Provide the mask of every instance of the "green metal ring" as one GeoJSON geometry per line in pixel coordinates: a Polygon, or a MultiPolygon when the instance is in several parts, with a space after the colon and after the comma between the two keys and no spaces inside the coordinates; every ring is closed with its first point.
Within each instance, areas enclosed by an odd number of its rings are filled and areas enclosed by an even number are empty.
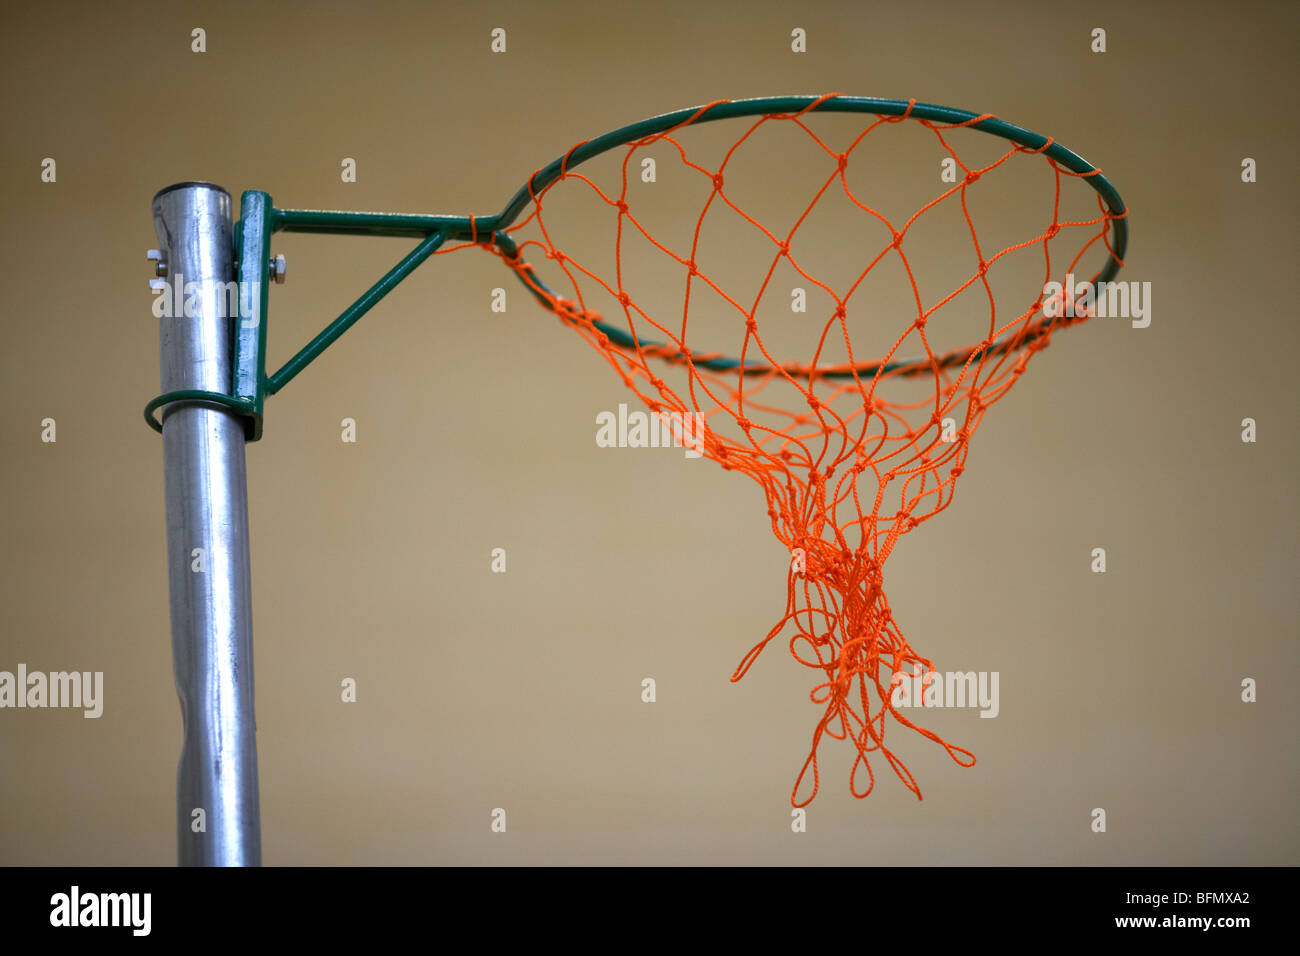
{"type": "MultiPolygon", "coordinates": [[[[496,217],[481,217],[476,224],[478,234],[493,232],[496,246],[510,258],[518,257],[518,248],[506,231],[538,194],[581,163],[610,150],[686,125],[774,113],[823,112],[867,113],[888,117],[907,117],[945,124],[960,125],[1004,139],[1026,150],[1040,152],[1079,177],[1097,193],[1111,213],[1109,256],[1092,282],[1110,282],[1121,270],[1129,239],[1126,205],[1113,184],[1094,166],[1056,140],[988,115],[927,103],[840,95],[828,97],[805,95],[725,101],[706,107],[686,108],[636,122],[581,144],[536,172],[496,217]]],[[[846,370],[821,372],[819,377],[844,379],[923,366],[921,360],[909,358],[885,363],[863,363],[846,370]]],[[[692,360],[695,366],[715,371],[767,372],[771,367],[763,362],[742,363],[733,357],[703,357],[692,360]]],[[[637,340],[625,330],[602,320],[592,324],[617,344],[625,348],[660,347],[661,343],[637,340]]],[[[469,219],[449,220],[444,227],[455,238],[470,239],[469,219]]],[[[1010,350],[1016,338],[1013,334],[993,343],[989,354],[998,356],[1010,350]]],[[[958,365],[966,361],[962,352],[946,356],[945,365],[958,365]]],[[[545,294],[556,295],[535,272],[532,279],[545,294]]],[[[545,295],[529,289],[542,304],[548,305],[545,295]]]]}
{"type": "Polygon", "coordinates": [[[1114,217],[1110,222],[1114,250],[1096,281],[1110,281],[1122,266],[1128,238],[1126,206],[1113,184],[1094,166],[1056,140],[988,115],[927,103],[842,95],[829,96],[799,95],[723,101],[708,107],[686,108],[639,121],[583,143],[535,173],[493,221],[480,220],[479,231],[506,229],[530,203],[533,197],[578,164],[617,147],[682,126],[772,113],[825,112],[866,113],[889,117],[907,117],[946,124],[961,125],[1002,138],[1031,151],[1039,151],[1078,175],[1101,196],[1114,217]]]}
{"type": "Polygon", "coordinates": [[[250,432],[255,411],[253,403],[236,399],[226,394],[202,390],[184,389],[168,392],[158,396],[145,405],[143,413],[146,421],[150,427],[161,434],[163,430],[163,422],[154,416],[153,412],[163,406],[174,404],[193,405],[215,405],[245,417],[245,431],[250,432]]]}

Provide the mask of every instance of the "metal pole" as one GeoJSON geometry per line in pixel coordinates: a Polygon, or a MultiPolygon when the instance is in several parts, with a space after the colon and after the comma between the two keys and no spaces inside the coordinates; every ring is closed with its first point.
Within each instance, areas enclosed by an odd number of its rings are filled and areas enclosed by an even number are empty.
{"type": "MultiPolygon", "coordinates": [[[[184,739],[178,774],[178,854],[180,865],[261,865],[261,850],[255,731],[248,522],[244,424],[237,415],[214,406],[173,403],[162,410],[168,559],[174,673],[182,711],[184,739]]],[[[226,286],[233,281],[231,196],[222,188],[206,183],[179,183],[161,191],[153,198],[153,214],[161,251],[160,271],[177,292],[160,321],[161,381],[163,391],[196,389],[231,393],[233,324],[239,311],[227,308],[226,286]],[[191,282],[204,294],[184,294],[191,282]],[[191,315],[184,310],[187,300],[195,306],[191,315]]]]}

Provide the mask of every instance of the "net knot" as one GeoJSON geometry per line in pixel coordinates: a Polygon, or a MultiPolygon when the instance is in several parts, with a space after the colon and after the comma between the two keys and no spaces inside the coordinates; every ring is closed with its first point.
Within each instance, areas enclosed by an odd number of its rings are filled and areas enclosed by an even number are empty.
{"type": "Polygon", "coordinates": [[[842,304],[835,309],[834,318],[840,320],[844,320],[846,317],[846,309],[842,304]]]}
{"type": "Polygon", "coordinates": [[[651,378],[650,383],[655,389],[662,391],[664,383],[661,379],[657,378],[651,378]]]}
{"type": "Polygon", "coordinates": [[[618,295],[617,299],[622,306],[626,309],[630,304],[630,297],[626,292],[622,292],[618,295]]]}
{"type": "Polygon", "coordinates": [[[917,318],[913,324],[917,330],[922,330],[925,328],[927,321],[926,317],[923,315],[917,318]]]}
{"type": "Polygon", "coordinates": [[[694,276],[698,275],[699,273],[695,260],[693,258],[687,262],[689,275],[694,276]]]}
{"type": "Polygon", "coordinates": [[[789,256],[789,241],[781,241],[778,245],[781,256],[789,256]]]}
{"type": "Polygon", "coordinates": [[[712,180],[715,190],[720,191],[722,190],[724,183],[724,177],[720,172],[713,175],[712,180]]]}
{"type": "Polygon", "coordinates": [[[1045,238],[1050,239],[1055,237],[1059,234],[1061,227],[1059,223],[1054,222],[1045,232],[1045,238]]]}
{"type": "Polygon", "coordinates": [[[969,170],[964,180],[964,184],[970,184],[979,180],[981,174],[978,172],[973,170],[969,170]]]}
{"type": "Polygon", "coordinates": [[[986,276],[991,263],[981,260],[978,270],[978,275],[982,277],[986,276]]]}
{"type": "Polygon", "coordinates": [[[842,173],[846,170],[848,159],[847,153],[842,153],[837,155],[837,161],[838,171],[842,173]]]}
{"type": "Polygon", "coordinates": [[[751,421],[743,417],[737,417],[737,423],[740,428],[745,431],[749,431],[751,429],[752,425],[751,421]]]}
{"type": "Polygon", "coordinates": [[[903,234],[900,232],[894,232],[891,244],[892,248],[896,249],[900,248],[903,238],[903,234]]]}
{"type": "Polygon", "coordinates": [[[807,403],[811,409],[816,410],[820,407],[821,403],[816,396],[811,394],[808,396],[807,403]]]}
{"type": "Polygon", "coordinates": [[[958,465],[952,468],[950,473],[953,478],[957,478],[963,473],[964,469],[962,466],[958,465]]]}
{"type": "Polygon", "coordinates": [[[620,214],[626,214],[629,209],[627,202],[620,200],[615,205],[620,214]]]}
{"type": "Polygon", "coordinates": [[[548,257],[554,260],[558,263],[563,264],[567,258],[563,252],[557,249],[553,249],[548,255],[548,257]]]}
{"type": "Polygon", "coordinates": [[[757,322],[755,318],[751,316],[746,321],[746,327],[749,332],[757,332],[757,322]]]}

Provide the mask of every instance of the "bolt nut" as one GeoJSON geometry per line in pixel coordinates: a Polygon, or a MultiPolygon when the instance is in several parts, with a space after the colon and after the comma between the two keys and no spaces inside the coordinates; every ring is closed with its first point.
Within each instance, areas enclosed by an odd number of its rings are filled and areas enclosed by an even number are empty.
{"type": "Polygon", "coordinates": [[[146,251],[146,258],[151,261],[155,261],[155,274],[160,277],[165,277],[168,272],[168,266],[161,251],[157,249],[151,249],[146,251]]]}
{"type": "Polygon", "coordinates": [[[286,260],[284,254],[278,254],[270,261],[270,275],[277,284],[283,284],[285,280],[286,270],[286,260]]]}

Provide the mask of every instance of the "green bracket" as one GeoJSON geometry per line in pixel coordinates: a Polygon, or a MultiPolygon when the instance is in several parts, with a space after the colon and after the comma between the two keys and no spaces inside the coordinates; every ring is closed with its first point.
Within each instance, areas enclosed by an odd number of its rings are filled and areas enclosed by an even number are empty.
{"type": "MultiPolygon", "coordinates": [[[[467,217],[275,209],[270,194],[250,189],[241,195],[241,218],[234,226],[233,241],[240,296],[238,321],[233,330],[233,378],[231,394],[198,390],[177,390],[160,395],[145,405],[144,416],[150,426],[161,433],[163,424],[154,412],[167,405],[207,405],[228,409],[244,417],[247,441],[255,441],[261,438],[265,397],[278,392],[440,247],[449,236],[464,238],[481,235],[490,240],[496,216],[474,221],[467,217]],[[355,235],[418,236],[421,241],[404,258],[273,374],[267,375],[265,361],[268,309],[268,280],[271,236],[280,231],[355,235]]],[[[498,237],[499,245],[507,246],[506,237],[498,237]]]]}
{"type": "Polygon", "coordinates": [[[267,335],[268,286],[271,237],[276,230],[276,214],[270,194],[249,189],[241,195],[241,217],[234,234],[235,255],[240,292],[239,321],[235,331],[235,344],[233,358],[233,397],[248,406],[248,440],[255,441],[261,438],[266,379],[264,359],[267,335]]]}

